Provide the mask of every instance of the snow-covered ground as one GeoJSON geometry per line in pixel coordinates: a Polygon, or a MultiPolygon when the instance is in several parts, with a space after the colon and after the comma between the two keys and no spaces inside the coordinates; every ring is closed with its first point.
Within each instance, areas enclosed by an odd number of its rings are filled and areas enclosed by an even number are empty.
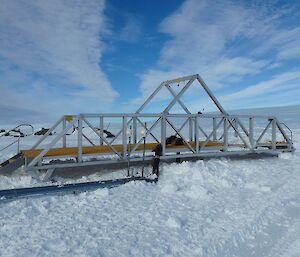
{"type": "MultiPolygon", "coordinates": [[[[300,256],[300,124],[300,107],[295,108],[277,108],[277,110],[259,110],[263,113],[274,112],[293,129],[294,143],[297,150],[294,154],[286,153],[274,158],[251,160],[231,160],[223,159],[164,165],[161,177],[158,183],[134,182],[112,189],[102,189],[77,195],[51,196],[18,200],[0,204],[0,256],[208,256],[230,256],[245,257],[249,256],[296,257],[300,256]]],[[[32,182],[28,176],[10,178],[1,176],[0,185],[27,185],[32,182]]]]}

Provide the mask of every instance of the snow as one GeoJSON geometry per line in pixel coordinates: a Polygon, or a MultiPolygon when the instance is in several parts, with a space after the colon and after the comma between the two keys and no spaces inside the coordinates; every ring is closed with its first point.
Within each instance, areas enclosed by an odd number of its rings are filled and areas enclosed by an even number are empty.
{"type": "MultiPolygon", "coordinates": [[[[285,153],[276,158],[238,160],[212,159],[208,161],[186,162],[163,165],[161,176],[158,183],[132,182],[113,189],[104,189],[72,195],[49,196],[16,200],[0,204],[0,256],[163,256],[235,256],[240,257],[255,256],[300,257],[300,154],[297,149],[295,154],[285,153]]],[[[25,174],[18,176],[16,174],[12,177],[0,176],[0,188],[33,184],[33,180],[25,174]]],[[[283,108],[280,114],[288,120],[293,128],[295,148],[300,150],[300,120],[291,119],[300,113],[284,115],[287,109],[283,108]]],[[[97,179],[97,174],[80,179],[83,181],[97,179]]]]}
{"type": "Polygon", "coordinates": [[[300,256],[300,239],[297,240],[291,244],[286,252],[283,256],[284,257],[296,257],[300,256]]]}

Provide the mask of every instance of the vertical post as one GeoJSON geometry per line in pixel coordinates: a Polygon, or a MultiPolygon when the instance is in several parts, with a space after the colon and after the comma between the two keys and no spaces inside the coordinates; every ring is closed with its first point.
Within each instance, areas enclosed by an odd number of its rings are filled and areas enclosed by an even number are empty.
{"type": "Polygon", "coordinates": [[[217,125],[216,117],[213,117],[213,139],[214,141],[217,140],[217,133],[216,129],[217,125]]]}
{"type": "Polygon", "coordinates": [[[123,159],[126,159],[127,151],[127,119],[124,115],[122,118],[122,147],[123,145],[122,153],[123,159]]]}
{"type": "Polygon", "coordinates": [[[143,138],[143,156],[142,171],[142,179],[144,176],[145,160],[145,156],[146,140],[147,124],[145,121],[145,129],[144,133],[141,133],[143,138]]]}
{"type": "MultiPolygon", "coordinates": [[[[66,133],[64,133],[62,139],[62,147],[65,148],[66,148],[66,133]]],[[[66,120],[67,119],[63,118],[62,123],[62,131],[64,131],[66,127],[66,120]]]]}
{"type": "Polygon", "coordinates": [[[190,116],[189,121],[189,140],[192,141],[193,139],[193,120],[190,116]]]}
{"type": "Polygon", "coordinates": [[[166,119],[165,114],[162,114],[161,119],[161,141],[162,149],[162,153],[163,157],[165,155],[166,145],[166,119]]]}
{"type": "Polygon", "coordinates": [[[274,117],[272,120],[272,149],[276,149],[276,120],[274,117]]]}
{"type": "Polygon", "coordinates": [[[198,118],[199,120],[198,114],[195,118],[195,149],[196,153],[199,153],[199,131],[198,124],[199,122],[198,118]]]}
{"type": "Polygon", "coordinates": [[[104,131],[103,132],[104,128],[104,117],[102,116],[100,116],[100,122],[99,126],[100,130],[99,132],[101,136],[100,139],[99,143],[101,144],[99,145],[103,145],[103,141],[104,131]]]}
{"type": "MultiPolygon", "coordinates": [[[[132,132],[132,128],[130,124],[129,129],[129,130],[127,129],[128,142],[128,149],[126,149],[127,151],[127,165],[128,163],[127,170],[127,175],[129,178],[130,174],[130,163],[131,147],[131,142],[132,132]]],[[[133,177],[133,171],[131,174],[131,177],[133,177]]],[[[125,120],[125,121],[127,125],[127,120],[125,120]]]]}
{"type": "Polygon", "coordinates": [[[18,137],[17,148],[17,155],[20,151],[20,136],[18,137]]]}
{"type": "Polygon", "coordinates": [[[78,157],[77,155],[78,159],[78,162],[82,162],[82,119],[81,115],[79,115],[78,122],[78,157]]]}
{"type": "Polygon", "coordinates": [[[132,133],[133,131],[132,137],[133,135],[133,143],[136,144],[137,142],[137,121],[136,117],[133,117],[133,130],[132,133]]]}
{"type": "Polygon", "coordinates": [[[249,140],[251,148],[251,150],[254,150],[255,147],[254,142],[254,135],[253,124],[254,122],[253,117],[250,117],[249,120],[249,140]]]}
{"type": "Polygon", "coordinates": [[[226,151],[227,151],[228,147],[228,118],[226,117],[224,117],[224,145],[223,150],[226,151]]]}

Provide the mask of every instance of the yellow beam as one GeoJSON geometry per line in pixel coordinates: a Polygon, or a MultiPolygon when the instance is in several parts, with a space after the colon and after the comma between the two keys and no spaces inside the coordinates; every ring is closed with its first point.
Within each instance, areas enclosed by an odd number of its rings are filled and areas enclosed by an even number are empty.
{"type": "MultiPolygon", "coordinates": [[[[68,147],[64,148],[52,148],[47,152],[45,156],[47,157],[56,156],[76,156],[78,152],[78,148],[76,147],[68,147]]],[[[85,154],[109,153],[113,153],[110,147],[106,145],[101,145],[103,146],[83,146],[82,149],[82,153],[85,154]]],[[[39,155],[39,153],[43,151],[43,149],[32,149],[30,150],[23,150],[22,152],[25,157],[33,158],[39,155]]],[[[209,141],[206,146],[209,147],[219,147],[223,146],[223,143],[218,141],[209,141]]],[[[146,150],[152,150],[156,147],[157,143],[148,143],[144,146],[146,150]]],[[[116,144],[112,146],[119,152],[122,152],[123,147],[122,144],[116,144]]],[[[187,147],[184,145],[168,145],[165,147],[170,148],[178,148],[187,147]]],[[[137,150],[143,150],[143,144],[142,144],[138,146],[137,150]]],[[[195,146],[195,141],[191,141],[189,142],[191,146],[195,146]]],[[[199,146],[203,145],[204,141],[200,141],[199,146]]],[[[131,143],[130,148],[131,149],[136,145],[132,144],[131,143]]],[[[128,148],[129,150],[129,146],[128,144],[128,148]]]]}

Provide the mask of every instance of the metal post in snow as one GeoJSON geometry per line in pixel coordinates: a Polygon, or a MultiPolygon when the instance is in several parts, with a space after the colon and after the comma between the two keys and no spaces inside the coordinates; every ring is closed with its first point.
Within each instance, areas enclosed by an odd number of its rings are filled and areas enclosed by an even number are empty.
{"type": "Polygon", "coordinates": [[[216,128],[217,124],[216,119],[217,118],[213,117],[213,139],[214,141],[217,140],[217,133],[216,128]]]}
{"type": "MultiPolygon", "coordinates": [[[[62,147],[65,148],[66,148],[66,134],[65,132],[62,138],[62,147]]],[[[62,121],[62,131],[64,131],[66,127],[66,121],[65,117],[62,121]]]]}
{"type": "Polygon", "coordinates": [[[224,145],[223,150],[226,151],[227,151],[228,147],[228,118],[226,117],[224,117],[224,145]]]}
{"type": "Polygon", "coordinates": [[[137,121],[136,117],[133,117],[133,128],[132,132],[133,142],[135,145],[137,141],[137,121]]]}
{"type": "Polygon", "coordinates": [[[166,145],[166,119],[165,114],[162,114],[161,119],[161,139],[162,149],[162,153],[163,157],[165,155],[166,145]]]}
{"type": "Polygon", "coordinates": [[[103,141],[104,131],[103,132],[104,128],[104,117],[102,116],[100,116],[100,122],[99,126],[100,124],[99,128],[100,126],[100,131],[99,131],[101,136],[100,139],[99,143],[101,144],[99,145],[103,145],[103,141]]]}
{"type": "MultiPolygon", "coordinates": [[[[129,130],[127,130],[128,142],[127,157],[127,175],[129,178],[130,174],[130,159],[131,145],[132,129],[131,125],[129,128],[129,130]]],[[[133,175],[132,173],[131,176],[133,175]]]]}
{"type": "Polygon", "coordinates": [[[20,151],[20,137],[19,135],[18,139],[17,143],[18,141],[17,146],[17,155],[20,151]]]}
{"type": "Polygon", "coordinates": [[[82,117],[83,116],[79,115],[78,122],[78,155],[77,153],[78,162],[82,162],[82,117]]]}
{"type": "Polygon", "coordinates": [[[199,119],[197,115],[195,118],[195,135],[194,133],[195,137],[195,149],[196,153],[199,153],[199,130],[198,125],[199,119]]]}
{"type": "MultiPolygon", "coordinates": [[[[146,140],[146,130],[145,132],[142,128],[141,134],[143,138],[143,152],[142,161],[143,159],[142,163],[143,167],[142,165],[142,177],[144,177],[145,160],[145,156],[146,140]]],[[[147,124],[145,121],[145,128],[147,131],[147,124]]]]}
{"type": "Polygon", "coordinates": [[[189,119],[189,140],[192,141],[193,139],[193,121],[191,117],[189,119]]]}
{"type": "Polygon", "coordinates": [[[254,142],[254,133],[253,126],[254,122],[253,117],[250,117],[249,120],[249,140],[251,148],[251,150],[254,150],[255,147],[254,142]]]}
{"type": "Polygon", "coordinates": [[[272,148],[273,150],[276,149],[276,121],[275,117],[272,121],[272,148]]]}
{"type": "Polygon", "coordinates": [[[122,153],[123,159],[125,159],[127,155],[127,119],[124,115],[122,118],[122,147],[123,145],[122,153]]]}

